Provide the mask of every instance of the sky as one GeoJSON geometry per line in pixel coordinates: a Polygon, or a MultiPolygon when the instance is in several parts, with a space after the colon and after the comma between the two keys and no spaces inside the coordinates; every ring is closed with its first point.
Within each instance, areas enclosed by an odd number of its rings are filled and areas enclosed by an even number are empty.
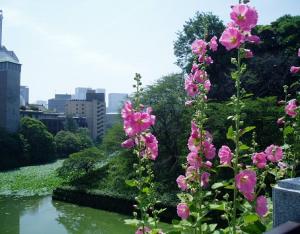
{"type": "MultiPolygon", "coordinates": [[[[74,93],[75,87],[105,88],[107,93],[119,92],[131,94],[134,74],[141,73],[143,85],[150,85],[164,75],[181,71],[175,64],[176,59],[173,53],[173,44],[177,37],[176,33],[182,29],[185,22],[194,16],[196,11],[211,12],[221,18],[225,23],[229,22],[230,5],[235,4],[237,0],[107,0],[53,0],[49,1],[27,0],[2,0],[0,6],[3,11],[4,18],[3,22],[2,43],[7,49],[12,50],[16,53],[22,65],[21,84],[30,87],[30,102],[33,103],[37,100],[47,100],[59,93],[74,93]]],[[[259,24],[268,24],[284,14],[300,15],[300,0],[252,0],[251,4],[259,11],[259,24]]]]}

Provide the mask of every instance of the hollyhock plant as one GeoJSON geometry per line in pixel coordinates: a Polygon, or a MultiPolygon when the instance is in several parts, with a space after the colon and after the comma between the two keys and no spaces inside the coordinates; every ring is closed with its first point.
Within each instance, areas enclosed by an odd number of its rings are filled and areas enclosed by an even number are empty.
{"type": "Polygon", "coordinates": [[[203,144],[203,151],[204,155],[206,158],[206,159],[210,160],[214,158],[216,155],[216,149],[213,144],[207,141],[204,141],[203,144]]]}
{"type": "Polygon", "coordinates": [[[291,66],[290,71],[290,72],[294,74],[299,73],[300,69],[300,67],[295,66],[291,66]]]}
{"type": "Polygon", "coordinates": [[[220,164],[223,165],[231,165],[232,155],[232,153],[229,147],[225,145],[224,145],[219,149],[218,156],[220,159],[220,164]]]}
{"type": "Polygon", "coordinates": [[[230,28],[226,28],[222,34],[219,40],[222,45],[228,50],[232,50],[232,49],[240,47],[241,44],[244,40],[244,36],[238,29],[233,27],[228,27],[230,28]]]}
{"type": "Polygon", "coordinates": [[[152,230],[148,227],[146,226],[144,227],[140,227],[136,230],[135,234],[144,234],[152,232],[150,231],[152,230]]]}
{"type": "Polygon", "coordinates": [[[236,185],[238,189],[241,193],[248,194],[250,194],[254,192],[254,189],[256,185],[256,180],[257,180],[255,171],[251,170],[243,170],[235,177],[236,185]]]}
{"type": "Polygon", "coordinates": [[[298,108],[296,99],[293,99],[289,101],[286,106],[285,109],[286,114],[292,117],[294,117],[298,114],[297,113],[296,109],[298,108]]]}
{"type": "Polygon", "coordinates": [[[190,152],[187,157],[187,160],[188,164],[198,169],[199,169],[202,163],[202,159],[198,156],[198,153],[194,152],[190,152]]]}
{"type": "Polygon", "coordinates": [[[245,58],[252,58],[253,56],[253,52],[252,51],[248,49],[244,49],[245,54],[245,58]]]}
{"type": "Polygon", "coordinates": [[[124,148],[128,148],[129,149],[133,147],[134,147],[135,143],[133,139],[131,138],[128,139],[121,144],[122,147],[124,148]]]}
{"type": "Polygon", "coordinates": [[[266,197],[261,195],[262,196],[257,197],[256,204],[256,212],[260,217],[264,217],[267,214],[268,210],[267,203],[267,199],[266,197]]]}
{"type": "Polygon", "coordinates": [[[207,49],[207,43],[203,40],[197,40],[199,39],[195,40],[192,44],[192,52],[195,54],[202,56],[206,53],[207,49]]]}
{"type": "Polygon", "coordinates": [[[177,206],[177,213],[179,217],[183,219],[187,219],[190,215],[190,211],[188,205],[185,203],[179,203],[177,206]]]}
{"type": "Polygon", "coordinates": [[[300,57],[300,47],[298,50],[298,57],[300,57]]]}
{"type": "Polygon", "coordinates": [[[217,38],[216,36],[213,36],[210,41],[209,44],[210,49],[214,52],[217,51],[218,47],[217,38]]]}
{"type": "Polygon", "coordinates": [[[209,183],[210,173],[206,172],[203,172],[201,176],[201,181],[200,185],[205,188],[207,187],[209,183]]]}
{"type": "Polygon", "coordinates": [[[263,152],[259,152],[261,153],[255,153],[252,157],[253,164],[254,164],[260,169],[262,169],[266,167],[267,161],[267,155],[263,152]]]}
{"type": "Polygon", "coordinates": [[[257,11],[253,8],[245,4],[239,4],[232,7],[232,11],[230,14],[231,19],[233,20],[235,24],[239,26],[241,30],[246,31],[250,31],[251,29],[257,25],[258,17],[257,11]]]}
{"type": "Polygon", "coordinates": [[[183,191],[187,190],[187,185],[186,178],[182,175],[180,175],[176,180],[177,183],[179,188],[183,191]]]}
{"type": "Polygon", "coordinates": [[[278,162],[282,160],[283,156],[283,152],[282,147],[278,146],[271,144],[273,145],[268,146],[265,150],[265,153],[268,160],[272,162],[278,162]]]}

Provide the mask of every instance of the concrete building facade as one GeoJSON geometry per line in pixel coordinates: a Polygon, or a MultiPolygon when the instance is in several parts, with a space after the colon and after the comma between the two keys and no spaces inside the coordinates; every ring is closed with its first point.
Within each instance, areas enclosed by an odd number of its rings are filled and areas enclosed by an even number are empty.
{"type": "Polygon", "coordinates": [[[20,99],[20,83],[21,65],[17,57],[14,52],[6,49],[2,44],[2,21],[3,17],[2,15],[2,11],[0,11],[0,127],[5,129],[10,132],[14,132],[18,130],[20,117],[19,113],[20,99]]]}
{"type": "Polygon", "coordinates": [[[29,88],[26,86],[20,86],[20,105],[23,106],[21,105],[25,106],[29,104],[29,88]]]}
{"type": "Polygon", "coordinates": [[[48,100],[48,109],[51,111],[58,113],[64,113],[65,111],[65,106],[67,101],[70,100],[71,100],[71,95],[67,94],[57,94],[56,93],[55,98],[51,99],[48,100]]]}
{"type": "Polygon", "coordinates": [[[105,96],[103,93],[96,93],[95,90],[89,90],[86,95],[86,100],[76,100],[78,99],[71,100],[67,100],[65,108],[65,112],[67,116],[86,117],[87,122],[87,126],[90,132],[92,139],[96,140],[99,138],[103,138],[105,131],[105,115],[106,111],[105,96]]]}

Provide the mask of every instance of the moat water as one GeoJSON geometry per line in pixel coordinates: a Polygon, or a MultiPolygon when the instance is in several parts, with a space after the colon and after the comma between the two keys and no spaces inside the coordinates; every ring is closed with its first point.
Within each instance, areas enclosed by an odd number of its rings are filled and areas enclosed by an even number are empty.
{"type": "Polygon", "coordinates": [[[0,196],[0,233],[3,234],[95,234],[131,234],[135,232],[135,228],[125,225],[123,220],[128,217],[119,214],[100,210],[52,200],[51,196],[41,197],[16,197],[0,196]]]}

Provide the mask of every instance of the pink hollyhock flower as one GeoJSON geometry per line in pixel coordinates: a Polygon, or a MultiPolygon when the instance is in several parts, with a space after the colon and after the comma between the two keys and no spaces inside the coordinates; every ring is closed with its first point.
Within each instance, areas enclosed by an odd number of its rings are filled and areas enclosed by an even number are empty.
{"type": "Polygon", "coordinates": [[[153,134],[149,133],[148,133],[141,137],[141,139],[145,145],[145,149],[142,153],[143,156],[148,158],[152,160],[156,160],[156,159],[158,155],[158,142],[156,138],[153,134]]]}
{"type": "Polygon", "coordinates": [[[207,80],[207,78],[208,76],[206,71],[202,70],[198,70],[194,73],[193,78],[193,80],[197,82],[202,83],[206,80],[207,80]]]}
{"type": "Polygon", "coordinates": [[[203,172],[201,176],[201,180],[200,183],[201,187],[207,188],[206,187],[208,186],[209,182],[210,173],[206,172],[203,172]]]}
{"type": "Polygon", "coordinates": [[[191,71],[194,72],[198,70],[199,69],[197,64],[193,63],[191,71]]]}
{"type": "Polygon", "coordinates": [[[281,126],[282,124],[283,126],[285,122],[284,117],[280,117],[282,118],[278,118],[277,123],[277,124],[281,126]]]}
{"type": "Polygon", "coordinates": [[[129,139],[128,139],[121,144],[122,147],[125,148],[129,148],[127,149],[134,147],[135,144],[133,139],[131,138],[129,139]]]}
{"type": "Polygon", "coordinates": [[[126,101],[124,104],[124,106],[122,110],[121,111],[121,115],[124,120],[127,120],[131,118],[134,113],[134,111],[132,105],[130,101],[126,101]]]}
{"type": "Polygon", "coordinates": [[[187,219],[189,217],[190,213],[190,211],[188,205],[185,203],[179,203],[177,206],[177,213],[179,217],[183,219],[187,219]]]}
{"type": "Polygon", "coordinates": [[[205,168],[211,169],[213,164],[212,163],[211,161],[206,161],[203,165],[205,166],[203,167],[207,167],[205,168]]]}
{"type": "Polygon", "coordinates": [[[285,113],[288,115],[292,117],[295,117],[297,114],[297,103],[296,99],[293,99],[289,101],[285,108],[285,113]]]}
{"type": "Polygon", "coordinates": [[[188,95],[192,97],[193,97],[199,93],[198,86],[193,82],[192,77],[188,77],[185,81],[185,89],[188,95]]]}
{"type": "Polygon", "coordinates": [[[245,53],[245,58],[252,58],[253,56],[253,52],[252,51],[248,49],[244,49],[245,53]]]}
{"type": "Polygon", "coordinates": [[[202,56],[206,53],[207,49],[207,43],[203,40],[196,39],[192,44],[192,52],[197,55],[202,56]]]}
{"type": "Polygon", "coordinates": [[[209,92],[211,87],[211,83],[210,80],[206,80],[203,85],[204,85],[204,89],[208,92],[209,92]]]}
{"type": "Polygon", "coordinates": [[[255,207],[256,212],[260,217],[264,217],[267,213],[268,212],[267,201],[266,197],[261,195],[262,196],[257,197],[256,204],[256,209],[255,207]]]}
{"type": "Polygon", "coordinates": [[[236,175],[235,180],[236,186],[241,193],[246,194],[250,194],[254,192],[254,189],[256,185],[256,175],[255,171],[249,170],[244,170],[242,171],[236,175]]]}
{"type": "Polygon", "coordinates": [[[281,160],[282,160],[283,156],[283,151],[281,147],[279,146],[273,145],[273,144],[269,146],[265,149],[265,153],[268,160],[272,162],[277,162],[281,160]]]}
{"type": "Polygon", "coordinates": [[[198,173],[197,168],[196,168],[193,166],[189,166],[186,170],[186,175],[185,173],[186,180],[189,179],[187,180],[193,181],[197,180],[198,176],[198,173]]]}
{"type": "Polygon", "coordinates": [[[240,46],[244,39],[244,37],[237,28],[229,27],[230,28],[226,28],[222,34],[219,40],[222,45],[228,50],[235,49],[233,48],[237,48],[240,46]]]}
{"type": "Polygon", "coordinates": [[[300,57],[300,47],[298,50],[298,57],[300,57]]]}
{"type": "Polygon", "coordinates": [[[180,175],[176,180],[177,183],[179,188],[183,191],[187,190],[187,186],[186,179],[183,175],[180,175]]]}
{"type": "Polygon", "coordinates": [[[254,35],[249,35],[245,38],[246,40],[247,41],[254,44],[259,44],[260,42],[260,38],[258,36],[254,35]]]}
{"type": "Polygon", "coordinates": [[[216,155],[216,150],[213,144],[209,142],[205,141],[203,143],[203,152],[205,157],[209,160],[213,159],[216,155]]]}
{"type": "Polygon", "coordinates": [[[194,152],[190,152],[187,157],[187,160],[190,166],[193,166],[198,169],[201,167],[202,161],[201,157],[198,156],[198,153],[194,152]]]}
{"type": "Polygon", "coordinates": [[[298,73],[300,71],[300,67],[293,66],[290,68],[290,72],[294,74],[298,73]]]}
{"type": "Polygon", "coordinates": [[[243,4],[239,4],[234,6],[233,5],[232,11],[230,14],[231,19],[244,31],[249,31],[254,27],[255,27],[257,23],[258,17],[257,11],[253,8],[247,5],[243,4]]]}
{"type": "Polygon", "coordinates": [[[255,197],[254,193],[243,193],[244,197],[249,201],[253,201],[255,197]]]}
{"type": "Polygon", "coordinates": [[[151,231],[151,229],[149,227],[145,226],[144,225],[144,229],[143,231],[143,227],[139,227],[136,231],[135,234],[139,234],[150,233],[151,231]]]}
{"type": "Polygon", "coordinates": [[[263,152],[259,152],[261,153],[255,153],[252,157],[253,164],[255,164],[258,168],[262,169],[263,167],[264,169],[267,163],[267,155],[263,152]]]}
{"type": "Polygon", "coordinates": [[[218,45],[217,41],[217,37],[215,36],[213,36],[210,41],[209,44],[210,49],[214,52],[217,51],[218,45]]]}
{"type": "Polygon", "coordinates": [[[218,155],[220,159],[220,164],[225,165],[231,165],[232,155],[232,153],[229,147],[225,145],[223,145],[219,150],[218,155]]]}
{"type": "Polygon", "coordinates": [[[209,64],[213,64],[214,61],[213,60],[210,56],[205,56],[204,60],[206,64],[211,65],[209,64]]]}

